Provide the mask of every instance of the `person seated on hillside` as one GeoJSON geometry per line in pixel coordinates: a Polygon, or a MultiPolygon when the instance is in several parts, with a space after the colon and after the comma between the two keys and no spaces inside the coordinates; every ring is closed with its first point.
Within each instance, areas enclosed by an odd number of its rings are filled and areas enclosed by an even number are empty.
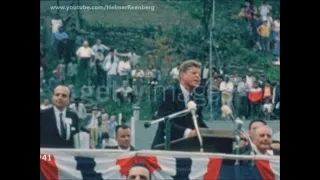
{"type": "Polygon", "coordinates": [[[123,104],[126,101],[133,102],[135,96],[131,87],[129,87],[128,82],[129,81],[123,81],[122,86],[123,87],[118,88],[116,91],[116,96],[118,99],[119,105],[123,104]]]}
{"type": "Polygon", "coordinates": [[[125,125],[118,125],[116,128],[116,140],[118,144],[117,146],[105,146],[105,149],[115,149],[127,151],[133,151],[137,150],[131,145],[131,128],[129,126],[125,125]]]}

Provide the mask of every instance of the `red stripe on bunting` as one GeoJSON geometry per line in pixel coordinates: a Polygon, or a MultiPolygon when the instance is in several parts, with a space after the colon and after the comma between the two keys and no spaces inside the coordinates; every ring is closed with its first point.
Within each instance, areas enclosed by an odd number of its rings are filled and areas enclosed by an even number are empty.
{"type": "Polygon", "coordinates": [[[55,161],[55,157],[53,155],[47,154],[40,154],[40,170],[42,174],[46,180],[59,180],[58,175],[58,169],[57,165],[55,161]]]}
{"type": "Polygon", "coordinates": [[[221,166],[222,162],[222,158],[209,158],[208,166],[207,167],[207,171],[204,176],[203,179],[213,180],[217,180],[218,179],[221,166]]]}
{"type": "Polygon", "coordinates": [[[272,170],[270,166],[270,164],[268,160],[255,160],[256,167],[257,167],[263,180],[275,180],[275,175],[272,170]]]}
{"type": "Polygon", "coordinates": [[[134,156],[136,157],[127,158],[117,159],[116,164],[120,166],[120,172],[121,176],[126,176],[127,178],[130,169],[132,165],[138,162],[142,162],[146,164],[150,172],[152,173],[156,170],[161,170],[160,164],[159,166],[156,156],[134,156]]]}

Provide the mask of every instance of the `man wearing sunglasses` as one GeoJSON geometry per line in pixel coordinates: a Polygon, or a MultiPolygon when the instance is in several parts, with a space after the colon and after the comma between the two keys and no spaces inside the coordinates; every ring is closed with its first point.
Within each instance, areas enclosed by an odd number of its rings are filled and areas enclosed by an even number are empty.
{"type": "Polygon", "coordinates": [[[67,109],[69,102],[70,104],[71,94],[69,87],[58,85],[54,90],[52,101],[54,105],[53,107],[40,111],[40,148],[74,148],[74,140],[73,136],[80,131],[78,126],[79,120],[77,114],[67,109]]]}

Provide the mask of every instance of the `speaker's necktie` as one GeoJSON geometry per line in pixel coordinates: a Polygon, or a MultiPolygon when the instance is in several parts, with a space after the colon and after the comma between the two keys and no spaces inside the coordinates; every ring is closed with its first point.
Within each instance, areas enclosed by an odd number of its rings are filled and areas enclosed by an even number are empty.
{"type": "Polygon", "coordinates": [[[66,130],[65,125],[63,121],[63,113],[60,113],[60,126],[61,134],[62,138],[66,139],[66,130]]]}

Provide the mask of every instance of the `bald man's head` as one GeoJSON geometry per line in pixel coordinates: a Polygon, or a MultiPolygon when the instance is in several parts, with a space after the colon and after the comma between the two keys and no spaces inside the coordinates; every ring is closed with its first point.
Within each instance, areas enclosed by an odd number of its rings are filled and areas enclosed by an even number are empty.
{"type": "Polygon", "coordinates": [[[63,110],[67,107],[70,101],[70,90],[69,88],[65,86],[59,85],[54,89],[54,93],[52,99],[53,103],[58,109],[62,111],[63,110]]]}
{"type": "Polygon", "coordinates": [[[253,133],[252,140],[252,141],[256,146],[260,152],[264,154],[269,148],[270,150],[272,139],[272,130],[269,126],[265,126],[265,125],[256,128],[253,133]]]}

